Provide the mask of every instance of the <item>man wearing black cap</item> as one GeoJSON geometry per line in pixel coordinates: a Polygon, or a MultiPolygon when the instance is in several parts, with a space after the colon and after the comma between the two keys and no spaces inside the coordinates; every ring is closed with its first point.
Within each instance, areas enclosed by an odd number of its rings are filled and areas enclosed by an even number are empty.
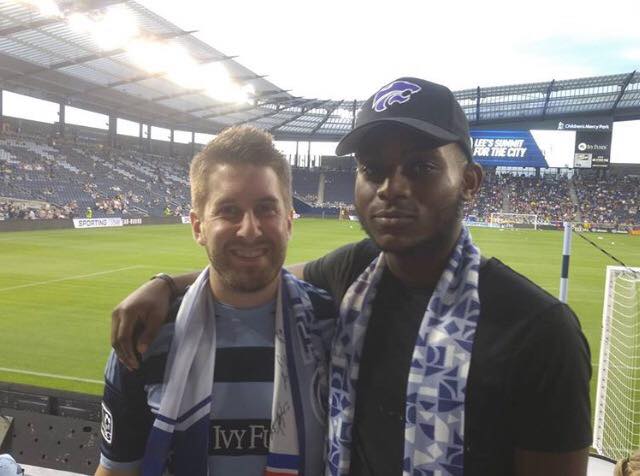
{"type": "MultiPolygon", "coordinates": [[[[327,290],[343,304],[331,361],[327,475],[391,476],[396,475],[584,475],[590,440],[589,380],[591,372],[589,348],[571,309],[496,259],[484,260],[462,223],[462,205],[474,197],[482,180],[481,168],[472,161],[467,119],[448,88],[416,78],[401,78],[384,86],[363,104],[353,131],[343,138],[336,151],[340,155],[354,153],[357,161],[355,204],[362,225],[370,238],[341,248],[294,270],[308,281],[327,290]]],[[[132,363],[130,336],[123,332],[139,315],[139,297],[125,300],[114,313],[114,330],[122,358],[132,363]]],[[[162,282],[147,289],[156,304],[162,282]]]]}

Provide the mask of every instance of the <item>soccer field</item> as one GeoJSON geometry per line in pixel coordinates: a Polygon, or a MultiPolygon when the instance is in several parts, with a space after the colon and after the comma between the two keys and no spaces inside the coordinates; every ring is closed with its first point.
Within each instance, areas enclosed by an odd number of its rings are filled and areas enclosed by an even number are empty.
{"type": "MultiPolygon", "coordinates": [[[[110,310],[131,290],[157,272],[179,273],[205,267],[206,259],[203,249],[194,243],[188,225],[159,226],[7,233],[0,233],[0,380],[99,394],[102,390],[102,373],[109,350],[110,310]]],[[[554,295],[558,294],[563,233],[554,231],[508,230],[473,228],[472,235],[485,256],[495,256],[542,286],[554,295]]],[[[594,375],[592,381],[592,400],[595,394],[605,273],[606,266],[616,264],[579,237],[574,236],[570,272],[569,303],[578,315],[591,346],[594,375]]],[[[364,235],[357,224],[332,220],[302,219],[295,222],[287,262],[294,263],[314,258],[342,244],[361,239],[364,235]]],[[[640,266],[640,238],[626,235],[588,234],[590,238],[631,266],[640,266]]]]}

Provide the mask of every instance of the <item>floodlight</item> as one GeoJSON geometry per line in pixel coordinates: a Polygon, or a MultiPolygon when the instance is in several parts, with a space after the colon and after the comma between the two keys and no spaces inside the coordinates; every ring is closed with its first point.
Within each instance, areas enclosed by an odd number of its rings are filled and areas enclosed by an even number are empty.
{"type": "Polygon", "coordinates": [[[175,44],[164,44],[165,67],[164,69],[167,73],[167,77],[176,84],[189,89],[199,89],[204,88],[199,65],[185,49],[175,44]]]}
{"type": "Polygon", "coordinates": [[[31,5],[39,10],[40,14],[46,17],[57,16],[62,18],[63,14],[54,0],[23,0],[23,2],[31,5]]]}
{"type": "Polygon", "coordinates": [[[252,103],[246,90],[238,85],[232,82],[229,95],[231,102],[238,103],[252,103]]]}
{"type": "Polygon", "coordinates": [[[114,5],[106,9],[105,13],[95,22],[92,32],[93,38],[101,49],[105,50],[109,50],[121,47],[126,44],[139,34],[138,26],[132,14],[122,5],[114,5]]]}
{"type": "Polygon", "coordinates": [[[223,102],[227,102],[224,89],[219,85],[215,86],[211,86],[206,89],[205,94],[210,97],[218,101],[223,102]]]}
{"type": "Polygon", "coordinates": [[[126,52],[135,65],[151,73],[163,71],[164,62],[163,57],[164,52],[160,44],[147,40],[137,39],[130,42],[126,47],[126,52]]]}
{"type": "Polygon", "coordinates": [[[206,91],[206,94],[214,99],[224,103],[241,103],[246,102],[250,99],[247,91],[243,90],[244,89],[230,80],[226,82],[221,82],[209,86],[206,91]]]}
{"type": "Polygon", "coordinates": [[[221,102],[250,102],[255,94],[252,84],[242,87],[231,80],[225,67],[219,63],[200,64],[191,56],[187,50],[177,44],[166,42],[155,42],[138,38],[129,41],[125,48],[128,55],[135,65],[151,73],[165,73],[167,79],[187,89],[204,89],[205,94],[221,102]]]}
{"type": "Polygon", "coordinates": [[[253,85],[251,84],[246,84],[242,89],[247,96],[248,100],[249,98],[253,98],[255,95],[255,89],[253,85]]]}
{"type": "Polygon", "coordinates": [[[67,20],[68,24],[72,30],[78,33],[89,33],[95,43],[103,50],[109,50],[120,48],[139,35],[139,30],[135,19],[131,13],[122,5],[112,5],[105,10],[103,14],[95,15],[91,16],[79,13],[73,13],[67,16],[67,20]]]}
{"type": "Polygon", "coordinates": [[[221,84],[225,84],[230,82],[229,75],[226,68],[222,64],[218,63],[209,63],[202,66],[200,70],[207,87],[215,86],[221,84]]]}
{"type": "Polygon", "coordinates": [[[71,14],[66,17],[68,25],[74,32],[79,33],[85,33],[91,31],[94,24],[94,22],[85,15],[77,12],[71,14]]]}

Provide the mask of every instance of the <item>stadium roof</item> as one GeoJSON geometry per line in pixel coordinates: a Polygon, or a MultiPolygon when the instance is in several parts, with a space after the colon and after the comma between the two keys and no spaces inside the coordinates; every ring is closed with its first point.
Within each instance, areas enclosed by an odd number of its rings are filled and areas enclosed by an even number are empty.
{"type": "MultiPolygon", "coordinates": [[[[214,133],[231,124],[250,123],[272,132],[277,139],[336,140],[352,128],[355,113],[364,101],[351,99],[339,100],[295,97],[217,50],[132,0],[20,0],[0,0],[0,88],[156,126],[180,130],[214,133]],[[135,23],[135,30],[119,44],[111,41],[96,42],[96,32],[86,28],[86,19],[99,20],[115,10],[135,23]],[[227,86],[193,82],[193,75],[179,73],[218,64],[224,65],[233,85],[247,94],[249,102],[222,101],[227,86]],[[164,45],[174,55],[155,66],[146,64],[144,56],[153,57],[153,45],[164,45]],[[131,48],[136,42],[146,46],[136,56],[131,48]],[[85,20],[85,31],[78,27],[78,20],[85,20]],[[179,55],[188,56],[186,64],[179,55]]],[[[461,90],[455,93],[472,124],[487,124],[520,120],[539,120],[554,116],[576,116],[590,114],[631,117],[640,117],[640,72],[587,78],[461,90]]],[[[117,32],[111,24],[103,40],[113,40],[117,32]]]]}

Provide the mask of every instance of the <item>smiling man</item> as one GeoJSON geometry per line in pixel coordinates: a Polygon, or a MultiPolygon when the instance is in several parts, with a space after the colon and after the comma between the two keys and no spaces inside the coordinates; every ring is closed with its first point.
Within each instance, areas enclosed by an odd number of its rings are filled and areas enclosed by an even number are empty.
{"type": "MultiPolygon", "coordinates": [[[[577,319],[570,308],[496,259],[484,259],[462,222],[463,203],[473,199],[482,181],[482,170],[472,161],[468,124],[464,113],[449,88],[420,79],[404,77],[385,85],[364,103],[353,131],[343,138],[336,151],[340,155],[356,153],[355,206],[368,239],[343,247],[315,261],[297,267],[293,272],[328,292],[342,305],[331,359],[327,474],[334,476],[464,475],[471,476],[584,476],[591,437],[589,389],[591,370],[589,349],[577,319]]],[[[138,290],[115,310],[113,317],[113,341],[123,360],[134,366],[131,326],[140,321],[151,335],[166,314],[169,294],[163,282],[138,290]]]]}
{"type": "Polygon", "coordinates": [[[183,298],[175,323],[166,324],[143,357],[139,369],[129,371],[112,354],[107,365],[103,409],[101,460],[96,476],[161,475],[167,468],[177,476],[214,476],[286,474],[320,474],[323,467],[323,444],[325,435],[328,349],[335,317],[332,302],[326,294],[300,281],[282,269],[292,225],[291,173],[287,161],[273,146],[271,136],[252,127],[234,127],[221,133],[191,162],[190,177],[193,209],[190,215],[194,240],[206,250],[209,262],[183,298]]]}

